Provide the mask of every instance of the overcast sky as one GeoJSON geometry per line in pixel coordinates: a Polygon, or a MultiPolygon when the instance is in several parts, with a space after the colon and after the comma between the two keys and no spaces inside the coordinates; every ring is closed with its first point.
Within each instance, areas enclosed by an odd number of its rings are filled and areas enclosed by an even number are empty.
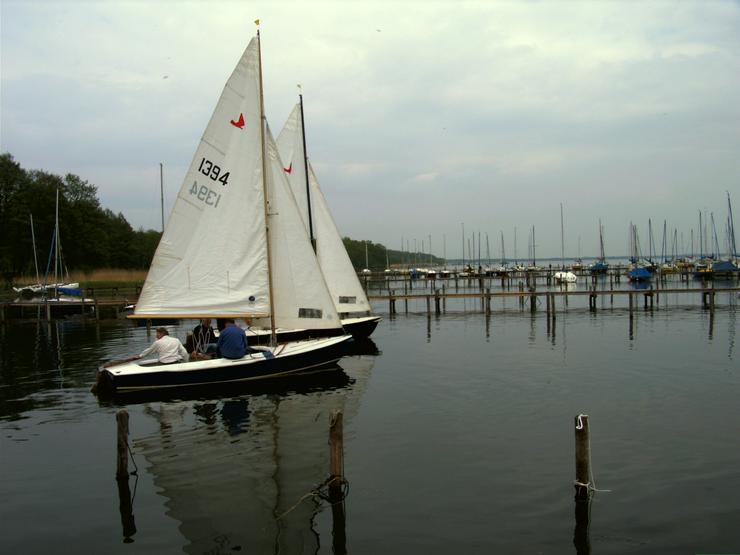
{"type": "Polygon", "coordinates": [[[731,1],[669,2],[421,2],[403,1],[333,2],[239,1],[227,2],[1,1],[1,47],[0,150],[11,153],[24,168],[76,174],[97,186],[102,205],[124,215],[133,226],[160,229],[159,162],[164,164],[166,211],[171,207],[196,146],[226,80],[261,19],[266,113],[276,135],[297,100],[296,84],[303,84],[309,155],[342,234],[401,248],[401,238],[428,250],[430,234],[435,255],[461,256],[463,223],[467,236],[481,234],[485,258],[487,233],[492,257],[499,258],[502,231],[508,257],[513,257],[515,228],[518,258],[526,258],[529,232],[534,224],[538,257],[560,256],[560,203],[565,213],[565,257],[598,253],[598,219],[604,223],[606,255],[626,254],[629,222],[637,224],[645,251],[650,217],[659,251],[664,219],[689,249],[691,229],[697,234],[699,210],[714,214],[720,245],[724,244],[728,190],[740,214],[740,3],[731,1]]]}

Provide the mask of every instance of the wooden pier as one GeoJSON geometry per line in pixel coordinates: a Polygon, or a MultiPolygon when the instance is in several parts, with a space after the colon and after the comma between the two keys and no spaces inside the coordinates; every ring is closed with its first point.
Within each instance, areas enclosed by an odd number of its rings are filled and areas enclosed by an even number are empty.
{"type": "Polygon", "coordinates": [[[85,288],[83,298],[72,300],[59,301],[52,299],[46,301],[42,299],[14,300],[0,302],[0,321],[13,318],[37,318],[49,319],[79,315],[95,318],[116,318],[124,311],[125,307],[136,302],[141,291],[141,286],[124,287],[85,288]]]}
{"type": "Polygon", "coordinates": [[[628,297],[628,307],[631,312],[639,306],[641,297],[644,309],[651,309],[658,305],[661,295],[701,295],[701,307],[714,310],[716,295],[725,293],[736,296],[740,293],[740,287],[665,288],[633,289],[602,289],[592,288],[585,290],[574,290],[564,287],[560,289],[526,289],[520,286],[514,291],[507,290],[492,292],[489,287],[479,291],[453,292],[437,289],[430,293],[405,293],[397,294],[392,290],[382,295],[367,295],[371,301],[388,302],[390,315],[397,313],[396,303],[399,299],[405,302],[405,311],[408,312],[408,301],[416,301],[425,302],[427,312],[432,314],[432,300],[435,314],[446,312],[446,300],[451,299],[476,299],[480,301],[481,311],[490,314],[492,299],[517,298],[521,310],[528,306],[530,312],[536,312],[542,300],[548,314],[554,314],[556,310],[556,299],[561,299],[563,305],[568,306],[569,297],[588,297],[588,310],[597,311],[599,297],[608,297],[612,306],[615,297],[628,297]]]}

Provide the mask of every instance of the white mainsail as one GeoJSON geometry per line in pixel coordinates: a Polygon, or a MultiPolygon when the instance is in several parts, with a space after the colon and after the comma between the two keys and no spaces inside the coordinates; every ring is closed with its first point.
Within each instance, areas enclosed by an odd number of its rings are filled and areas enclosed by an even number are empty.
{"type": "Polygon", "coordinates": [[[135,311],[135,316],[232,316],[268,315],[270,310],[265,224],[261,144],[262,127],[260,101],[258,39],[253,37],[229,78],[198,146],[157,249],[135,311]]]}
{"type": "Polygon", "coordinates": [[[284,166],[284,171],[287,176],[306,229],[308,230],[309,201],[306,189],[305,166],[308,166],[310,194],[311,217],[316,245],[316,255],[336,309],[338,313],[370,312],[370,304],[350,260],[317,179],[310,163],[305,164],[301,118],[301,107],[299,102],[295,107],[278,137],[277,143],[284,166]]]}
{"type": "Polygon", "coordinates": [[[266,134],[267,170],[268,180],[271,186],[269,192],[269,229],[272,254],[272,264],[274,295],[274,317],[276,327],[290,329],[337,329],[342,327],[320,268],[312,248],[292,191],[282,168],[282,163],[273,137],[268,127],[266,134]]]}

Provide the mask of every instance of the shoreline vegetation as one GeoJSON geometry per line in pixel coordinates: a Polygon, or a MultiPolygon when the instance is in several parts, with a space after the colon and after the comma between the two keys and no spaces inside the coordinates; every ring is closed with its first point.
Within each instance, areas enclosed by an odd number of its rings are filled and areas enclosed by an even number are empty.
{"type": "MultiPolygon", "coordinates": [[[[0,154],[0,275],[4,284],[0,291],[13,293],[12,286],[34,284],[39,281],[53,283],[55,278],[49,274],[53,266],[48,252],[55,238],[57,191],[59,195],[59,240],[61,244],[61,281],[78,282],[82,288],[95,287],[134,287],[143,283],[162,233],[156,230],[133,229],[122,213],[117,214],[100,205],[96,186],[73,174],[56,175],[40,170],[25,170],[8,152],[0,154]],[[34,262],[34,237],[38,270],[34,262]]],[[[441,264],[443,260],[421,252],[413,253],[388,249],[382,244],[344,237],[343,241],[355,269],[359,271],[366,267],[381,268],[394,264],[426,261],[431,264],[441,264]]]]}

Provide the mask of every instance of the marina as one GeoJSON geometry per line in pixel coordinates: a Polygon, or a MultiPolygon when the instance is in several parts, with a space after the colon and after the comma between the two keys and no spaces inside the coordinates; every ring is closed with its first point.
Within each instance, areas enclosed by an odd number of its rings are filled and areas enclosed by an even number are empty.
{"type": "MultiPolygon", "coordinates": [[[[739,455],[736,445],[740,380],[737,363],[737,312],[730,303],[718,303],[714,312],[683,305],[631,314],[624,307],[593,312],[571,306],[548,325],[545,311],[521,310],[516,301],[491,319],[477,312],[478,300],[452,299],[446,314],[427,314],[422,300],[419,312],[388,314],[386,302],[372,301],[376,312],[384,316],[369,343],[320,374],[263,385],[102,401],[89,393],[99,363],[151,344],[152,333],[127,321],[83,319],[21,321],[0,323],[0,449],[5,480],[0,484],[3,552],[43,553],[50,550],[140,553],[175,549],[190,553],[267,550],[279,544],[281,552],[312,553],[445,553],[462,547],[468,553],[513,552],[669,554],[680,552],[735,552],[739,455]],[[344,524],[340,538],[331,504],[316,494],[330,475],[329,423],[334,409],[344,415],[344,524]],[[575,460],[574,417],[589,414],[592,471],[596,489],[586,515],[574,498],[575,460]],[[116,414],[123,409],[129,414],[129,461],[128,496],[116,486],[116,414]],[[20,510],[30,503],[46,524],[42,531],[20,510]]],[[[193,323],[170,327],[172,335],[183,336],[193,323]]]]}
{"type": "Polygon", "coordinates": [[[737,180],[740,4],[729,1],[608,5],[564,2],[396,3],[391,15],[384,3],[179,3],[7,2],[3,4],[2,141],[0,156],[0,403],[0,553],[385,555],[410,554],[740,555],[740,366],[737,361],[740,266],[732,206],[737,180]]]}

